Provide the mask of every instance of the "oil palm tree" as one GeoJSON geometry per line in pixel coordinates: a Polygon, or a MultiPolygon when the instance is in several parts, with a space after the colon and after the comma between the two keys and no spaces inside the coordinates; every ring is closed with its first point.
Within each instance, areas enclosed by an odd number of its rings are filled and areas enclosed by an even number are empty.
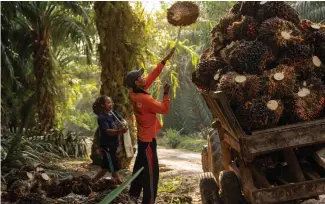
{"type": "Polygon", "coordinates": [[[76,48],[80,50],[85,50],[89,55],[91,50],[90,41],[86,31],[85,23],[87,23],[87,17],[86,12],[78,3],[72,2],[63,2],[43,1],[41,2],[15,2],[15,7],[17,12],[17,16],[14,20],[24,32],[26,36],[30,39],[32,52],[33,69],[36,81],[35,85],[36,91],[38,110],[38,120],[40,124],[41,133],[46,132],[54,126],[55,112],[55,98],[56,92],[55,75],[55,66],[53,62],[53,56],[50,48],[71,39],[76,43],[76,48]]]}
{"type": "MultiPolygon", "coordinates": [[[[145,46],[144,34],[145,30],[145,25],[134,12],[128,2],[108,2],[96,1],[94,5],[96,16],[96,25],[100,41],[98,47],[100,62],[102,67],[101,78],[102,86],[101,84],[100,94],[107,95],[114,99],[115,107],[123,116],[128,122],[133,127],[134,121],[132,112],[132,108],[128,101],[128,95],[127,90],[123,85],[124,76],[130,71],[140,67],[141,55],[144,52],[145,46]]],[[[121,146],[118,150],[118,154],[122,167],[126,167],[129,165],[130,159],[126,158],[125,154],[121,146]]],[[[133,128],[131,131],[133,143],[135,143],[136,134],[133,128]]],[[[92,158],[94,163],[96,163],[96,155],[93,147],[91,159],[92,158]]],[[[94,143],[95,143],[97,134],[95,134],[94,143]]]]}
{"type": "Polygon", "coordinates": [[[1,18],[2,22],[1,31],[1,67],[1,78],[2,80],[1,87],[4,91],[2,95],[1,105],[2,113],[9,113],[9,124],[15,127],[19,126],[19,131],[13,139],[8,155],[13,156],[13,152],[19,153],[18,149],[22,136],[21,132],[27,120],[33,116],[30,112],[35,109],[32,104],[37,103],[38,120],[41,124],[41,132],[46,132],[53,126],[55,114],[55,87],[54,70],[55,66],[53,62],[52,48],[69,40],[76,42],[76,47],[80,50],[85,50],[90,54],[90,44],[84,24],[87,23],[87,14],[83,8],[74,2],[1,2],[1,18]]]}

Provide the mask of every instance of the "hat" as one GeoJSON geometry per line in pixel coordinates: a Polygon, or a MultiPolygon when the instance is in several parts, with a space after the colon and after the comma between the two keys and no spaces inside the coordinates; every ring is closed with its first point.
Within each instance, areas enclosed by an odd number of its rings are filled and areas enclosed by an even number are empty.
{"type": "Polygon", "coordinates": [[[144,69],[142,68],[136,71],[132,71],[127,74],[124,79],[124,84],[129,87],[134,87],[135,85],[135,81],[138,80],[139,77],[142,76],[143,72],[144,74],[144,69]]]}

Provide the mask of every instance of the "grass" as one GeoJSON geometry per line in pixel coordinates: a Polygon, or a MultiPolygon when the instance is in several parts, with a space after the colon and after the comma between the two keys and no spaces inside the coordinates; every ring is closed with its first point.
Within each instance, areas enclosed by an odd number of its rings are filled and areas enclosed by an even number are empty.
{"type": "Polygon", "coordinates": [[[192,136],[181,135],[175,130],[170,129],[165,132],[163,137],[159,138],[158,139],[158,145],[163,146],[169,148],[178,149],[182,149],[197,152],[201,152],[202,148],[202,146],[207,144],[207,140],[198,137],[192,136]]]}
{"type": "Polygon", "coordinates": [[[160,183],[159,184],[158,189],[158,193],[164,192],[169,193],[175,192],[180,186],[181,184],[181,177],[179,176],[177,176],[171,179],[167,180],[166,180],[160,183]]]}
{"type": "Polygon", "coordinates": [[[179,149],[183,149],[192,151],[197,152],[201,152],[202,150],[202,146],[207,144],[207,141],[203,139],[190,137],[184,137],[182,141],[181,142],[178,147],[179,149]]]}

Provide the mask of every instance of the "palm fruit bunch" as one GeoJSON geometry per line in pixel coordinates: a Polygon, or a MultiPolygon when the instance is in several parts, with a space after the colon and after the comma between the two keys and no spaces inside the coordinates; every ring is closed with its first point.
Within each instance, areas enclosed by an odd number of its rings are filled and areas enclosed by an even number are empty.
{"type": "Polygon", "coordinates": [[[325,28],[322,30],[317,30],[311,31],[306,33],[305,37],[305,41],[306,43],[310,43],[316,45],[317,45],[321,44],[325,42],[325,28]]]}
{"type": "Polygon", "coordinates": [[[45,173],[37,173],[35,176],[35,181],[39,189],[43,191],[47,191],[47,190],[51,184],[52,182],[51,178],[45,173]]]}
{"type": "Polygon", "coordinates": [[[210,59],[203,60],[199,63],[198,67],[199,72],[197,72],[198,76],[197,75],[195,79],[200,79],[196,81],[194,79],[194,83],[199,84],[201,84],[207,87],[210,87],[214,85],[214,80],[218,80],[214,77],[218,74],[218,70],[223,69],[226,67],[227,67],[227,63],[226,63],[220,58],[208,58],[210,59]]]}
{"type": "Polygon", "coordinates": [[[257,13],[256,17],[259,22],[262,22],[266,20],[274,17],[278,17],[284,20],[290,21],[291,22],[297,25],[299,25],[300,21],[298,13],[294,8],[289,5],[285,2],[281,2],[269,1],[267,2],[260,2],[260,7],[257,13]]]}
{"type": "Polygon", "coordinates": [[[88,196],[91,192],[91,186],[90,188],[91,182],[91,178],[89,176],[85,175],[83,175],[73,178],[72,183],[72,192],[78,195],[83,195],[88,196]]]}
{"type": "Polygon", "coordinates": [[[247,133],[257,130],[304,121],[318,119],[325,116],[325,107],[324,102],[325,94],[324,90],[325,82],[325,25],[307,20],[300,20],[298,13],[288,3],[276,1],[268,2],[246,1],[236,3],[225,16],[221,18],[211,31],[211,47],[205,50],[201,57],[198,67],[192,75],[192,80],[200,90],[224,92],[226,97],[242,128],[247,133]]]}
{"type": "Polygon", "coordinates": [[[289,96],[292,96],[295,85],[296,80],[295,76],[295,71],[294,67],[292,67],[284,65],[278,65],[277,67],[266,72],[266,74],[268,77],[268,79],[266,83],[267,95],[278,98],[289,96]]]}
{"type": "Polygon", "coordinates": [[[54,198],[58,198],[63,197],[71,193],[72,191],[72,183],[73,177],[68,177],[60,180],[56,180],[52,182],[49,186],[47,190],[47,197],[54,198]]]}
{"type": "Polygon", "coordinates": [[[284,49],[280,55],[279,53],[278,59],[278,63],[281,64],[286,64],[290,65],[295,66],[300,63],[306,60],[311,59],[312,55],[312,52],[309,46],[307,45],[300,44],[298,45],[291,45],[284,49]]]}
{"type": "Polygon", "coordinates": [[[260,28],[259,26],[258,34],[261,41],[262,41],[269,46],[276,52],[279,48],[286,47],[287,45],[294,44],[298,44],[302,42],[303,40],[300,30],[294,24],[289,21],[284,20],[277,17],[273,17],[275,18],[268,19],[261,23],[260,28]]]}
{"type": "Polygon", "coordinates": [[[243,40],[241,39],[248,40],[253,40],[256,38],[257,32],[257,27],[258,23],[257,22],[253,17],[247,16],[242,16],[240,21],[236,21],[231,24],[228,28],[227,30],[228,34],[230,40],[243,40]]]}
{"type": "Polygon", "coordinates": [[[264,71],[268,62],[273,61],[274,57],[272,53],[268,47],[263,43],[259,41],[248,41],[242,40],[244,41],[240,41],[239,45],[234,48],[229,57],[230,63],[230,64],[234,69],[235,71],[239,73],[254,74],[262,74],[264,71]]]}
{"type": "Polygon", "coordinates": [[[218,85],[218,90],[222,91],[226,94],[230,104],[234,104],[235,105],[239,103],[243,103],[248,100],[255,98],[259,94],[261,90],[260,81],[259,77],[252,75],[241,75],[235,72],[228,72],[228,73],[222,76],[218,85]]]}
{"type": "Polygon", "coordinates": [[[242,128],[245,132],[249,133],[255,130],[262,129],[273,126],[273,125],[277,124],[283,112],[284,108],[282,102],[278,100],[254,99],[255,100],[248,101],[238,107],[235,112],[236,117],[242,128]]]}
{"type": "Polygon", "coordinates": [[[232,52],[239,46],[240,42],[238,41],[232,41],[231,43],[226,46],[225,47],[225,48],[220,51],[220,55],[223,60],[227,63],[230,64],[230,57],[232,52]]]}
{"type": "Polygon", "coordinates": [[[222,18],[221,19],[219,23],[212,29],[211,34],[212,40],[214,40],[214,38],[218,37],[223,44],[225,42],[223,41],[229,40],[228,31],[228,27],[232,25],[235,22],[241,19],[241,17],[240,15],[229,13],[231,14],[228,14],[222,18]]]}
{"type": "Polygon", "coordinates": [[[319,78],[310,78],[306,81],[300,82],[296,89],[296,93],[294,95],[294,113],[295,115],[299,120],[306,121],[314,119],[320,117],[325,107],[325,87],[319,78]]]}
{"type": "Polygon", "coordinates": [[[321,63],[321,61],[318,56],[314,56],[310,59],[308,59],[297,64],[295,67],[296,76],[302,81],[304,81],[308,79],[313,77],[317,77],[321,78],[325,76],[325,64],[321,63]]]}
{"type": "Polygon", "coordinates": [[[243,2],[238,2],[231,8],[230,12],[234,14],[246,16],[256,17],[257,11],[259,10],[261,3],[257,1],[245,1],[243,2]]]}
{"type": "Polygon", "coordinates": [[[319,57],[322,62],[324,62],[325,60],[325,25],[319,24],[315,24],[310,21],[303,20],[301,23],[301,27],[305,30],[305,42],[313,49],[314,53],[314,55],[319,57]]]}
{"type": "Polygon", "coordinates": [[[112,179],[108,179],[105,178],[101,179],[95,183],[94,182],[91,186],[91,189],[95,192],[100,192],[107,189],[111,189],[116,187],[115,181],[112,179]]]}

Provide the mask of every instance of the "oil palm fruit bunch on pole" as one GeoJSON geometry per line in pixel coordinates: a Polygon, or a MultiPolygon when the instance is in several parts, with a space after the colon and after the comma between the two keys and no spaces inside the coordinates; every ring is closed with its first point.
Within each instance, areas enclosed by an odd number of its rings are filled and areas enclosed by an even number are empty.
{"type": "Polygon", "coordinates": [[[307,19],[300,19],[295,9],[285,2],[258,2],[246,1],[236,3],[225,16],[220,18],[219,22],[214,26],[211,32],[211,46],[203,53],[196,71],[192,75],[192,81],[196,84],[198,89],[206,91],[221,91],[225,93],[226,97],[242,128],[247,133],[257,130],[304,121],[313,120],[325,117],[325,87],[325,25],[313,22],[307,19]]]}

